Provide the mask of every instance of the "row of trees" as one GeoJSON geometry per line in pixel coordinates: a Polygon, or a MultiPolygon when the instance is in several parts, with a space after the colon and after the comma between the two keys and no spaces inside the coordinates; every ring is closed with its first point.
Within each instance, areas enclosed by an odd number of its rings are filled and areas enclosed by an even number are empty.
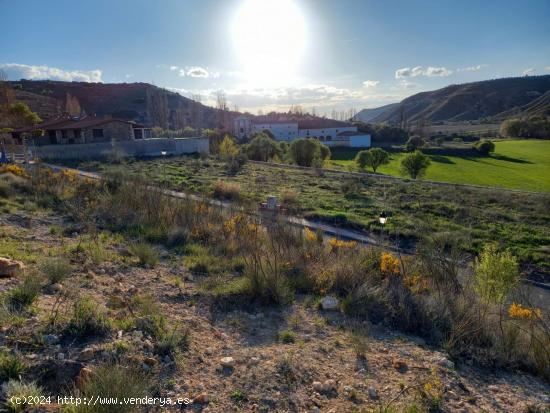
{"type": "MultiPolygon", "coordinates": [[[[404,156],[400,166],[402,174],[414,179],[424,176],[431,162],[429,157],[425,155],[419,150],[415,150],[415,151],[404,156]]],[[[362,170],[366,170],[367,167],[372,169],[375,174],[380,166],[388,164],[390,161],[390,154],[381,148],[372,148],[370,149],[361,151],[357,153],[355,160],[358,167],[362,170]]]]}
{"type": "Polygon", "coordinates": [[[550,139],[550,118],[538,117],[530,117],[532,118],[521,120],[523,119],[512,119],[504,121],[501,125],[500,134],[505,137],[522,138],[550,139]]]}

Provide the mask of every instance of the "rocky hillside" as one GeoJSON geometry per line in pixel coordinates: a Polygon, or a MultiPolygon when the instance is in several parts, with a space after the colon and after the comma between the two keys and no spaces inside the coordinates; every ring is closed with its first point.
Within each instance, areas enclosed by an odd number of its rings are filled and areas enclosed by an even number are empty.
{"type": "Polygon", "coordinates": [[[395,122],[400,122],[402,118],[408,122],[415,122],[423,119],[433,122],[454,122],[491,119],[498,120],[513,116],[527,116],[535,114],[548,114],[550,110],[550,75],[512,78],[506,78],[456,85],[452,85],[434,91],[418,93],[405,99],[397,106],[390,106],[374,117],[370,118],[370,123],[395,122]]]}
{"type": "Polygon", "coordinates": [[[164,128],[178,129],[187,126],[198,128],[216,127],[223,123],[227,123],[234,114],[228,113],[222,114],[216,109],[206,106],[173,92],[145,83],[100,83],[21,80],[10,82],[15,92],[15,99],[27,103],[32,110],[37,112],[42,118],[47,119],[66,111],[77,114],[81,111],[99,116],[106,115],[140,122],[150,126],[160,126],[164,128]]]}
{"type": "Polygon", "coordinates": [[[387,112],[394,110],[399,107],[399,103],[394,103],[386,105],[376,108],[368,109],[364,109],[358,112],[354,120],[369,123],[374,119],[387,112]]]}

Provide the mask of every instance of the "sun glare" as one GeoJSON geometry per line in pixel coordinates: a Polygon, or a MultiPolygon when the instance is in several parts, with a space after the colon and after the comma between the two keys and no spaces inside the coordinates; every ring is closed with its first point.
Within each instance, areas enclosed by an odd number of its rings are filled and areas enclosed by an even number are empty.
{"type": "Polygon", "coordinates": [[[233,42],[248,83],[255,86],[262,86],[289,85],[297,75],[297,71],[306,46],[307,37],[306,22],[298,5],[292,0],[244,0],[237,11],[232,24],[232,34],[233,42]]]}

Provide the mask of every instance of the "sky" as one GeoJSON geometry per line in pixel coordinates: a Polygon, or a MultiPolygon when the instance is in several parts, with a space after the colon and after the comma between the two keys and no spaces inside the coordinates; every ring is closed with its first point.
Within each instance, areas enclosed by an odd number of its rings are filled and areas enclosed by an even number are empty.
{"type": "Polygon", "coordinates": [[[223,90],[231,107],[252,112],[287,109],[291,105],[300,105],[305,109],[328,115],[334,110],[371,108],[395,102],[416,93],[455,84],[502,77],[550,74],[550,0],[438,0],[88,0],[0,0],[0,67],[12,81],[22,78],[98,82],[149,82],[189,97],[200,95],[202,103],[214,105],[217,91],[223,90]]]}

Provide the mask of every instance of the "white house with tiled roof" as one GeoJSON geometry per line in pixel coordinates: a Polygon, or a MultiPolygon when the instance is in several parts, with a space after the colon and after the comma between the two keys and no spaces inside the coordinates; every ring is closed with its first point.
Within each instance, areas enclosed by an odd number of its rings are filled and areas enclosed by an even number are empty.
{"type": "Polygon", "coordinates": [[[253,134],[265,130],[269,130],[273,135],[277,141],[291,141],[298,138],[313,138],[318,140],[329,146],[371,147],[371,136],[357,131],[356,127],[348,123],[321,118],[309,118],[297,120],[272,119],[264,117],[240,116],[234,119],[234,133],[241,140],[248,138],[253,134]]]}

